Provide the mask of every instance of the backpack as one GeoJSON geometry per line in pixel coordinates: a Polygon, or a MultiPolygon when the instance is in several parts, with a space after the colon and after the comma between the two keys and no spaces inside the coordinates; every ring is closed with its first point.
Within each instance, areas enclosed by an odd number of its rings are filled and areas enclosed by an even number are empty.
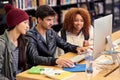
{"type": "MultiPolygon", "coordinates": [[[[61,38],[65,40],[66,41],[67,41],[66,34],[65,30],[62,28],[61,31],[61,38]]],[[[89,35],[87,36],[86,37],[84,33],[84,37],[86,41],[87,40],[89,39],[89,35]]]]}

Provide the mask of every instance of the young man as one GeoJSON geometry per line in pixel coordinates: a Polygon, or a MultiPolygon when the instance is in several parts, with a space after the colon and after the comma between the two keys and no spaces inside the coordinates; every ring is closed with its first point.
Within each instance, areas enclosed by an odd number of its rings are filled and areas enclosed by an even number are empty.
{"type": "Polygon", "coordinates": [[[42,64],[43,65],[57,65],[57,64],[62,67],[72,67],[73,63],[74,64],[71,60],[67,59],[62,59],[56,58],[54,57],[56,49],[56,47],[58,47],[62,48],[65,52],[70,52],[68,51],[74,52],[78,52],[78,54],[81,54],[82,51],[84,51],[84,49],[77,47],[79,46],[72,45],[66,42],[61,38],[59,37],[55,31],[51,29],[51,27],[54,23],[54,18],[56,14],[54,10],[50,7],[46,5],[41,5],[43,6],[39,6],[36,12],[37,22],[38,22],[36,26],[37,27],[35,27],[27,33],[26,38],[27,36],[28,42],[27,52],[28,54],[28,62],[31,66],[36,65],[42,64]]]}

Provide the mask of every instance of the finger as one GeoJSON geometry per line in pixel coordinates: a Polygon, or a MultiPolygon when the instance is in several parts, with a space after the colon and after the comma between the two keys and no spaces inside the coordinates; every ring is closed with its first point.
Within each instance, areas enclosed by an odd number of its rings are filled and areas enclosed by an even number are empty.
{"type": "Polygon", "coordinates": [[[74,64],[75,63],[68,59],[65,60],[65,65],[64,66],[68,67],[72,67],[74,64]]]}
{"type": "Polygon", "coordinates": [[[86,49],[82,48],[81,51],[82,52],[86,52],[86,49]]]}
{"type": "Polygon", "coordinates": [[[67,64],[66,62],[65,67],[72,67],[74,65],[72,65],[68,63],[67,64]]]}
{"type": "Polygon", "coordinates": [[[67,63],[68,67],[72,67],[74,65],[72,64],[67,63]]]}
{"type": "Polygon", "coordinates": [[[66,58],[65,63],[68,63],[72,65],[75,63],[71,61],[72,60],[67,59],[66,58]]]}

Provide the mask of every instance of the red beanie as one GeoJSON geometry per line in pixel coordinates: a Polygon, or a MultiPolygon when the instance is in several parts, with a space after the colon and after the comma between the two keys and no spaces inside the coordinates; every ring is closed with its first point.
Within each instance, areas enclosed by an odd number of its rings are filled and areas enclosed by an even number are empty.
{"type": "Polygon", "coordinates": [[[24,11],[16,8],[12,8],[7,14],[6,17],[6,21],[9,29],[13,28],[14,27],[18,24],[21,23],[21,22],[26,20],[30,18],[29,17],[28,14],[24,11]]]}
{"type": "Polygon", "coordinates": [[[6,4],[4,7],[4,8],[7,14],[9,11],[10,10],[13,8],[15,8],[10,4],[6,4]]]}

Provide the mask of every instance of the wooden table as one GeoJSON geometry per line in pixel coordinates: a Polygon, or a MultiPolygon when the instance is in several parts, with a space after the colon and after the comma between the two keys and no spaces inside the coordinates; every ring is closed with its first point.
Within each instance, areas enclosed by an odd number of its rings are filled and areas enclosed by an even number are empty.
{"type": "Polygon", "coordinates": [[[117,31],[113,33],[112,34],[112,41],[116,41],[115,40],[120,38],[120,30],[117,31]]]}
{"type": "MultiPolygon", "coordinates": [[[[30,74],[26,71],[23,72],[17,75],[17,80],[53,80],[49,78],[44,75],[32,74],[30,74]]],[[[72,56],[76,56],[76,54],[72,53],[68,53],[64,55],[59,58],[66,58],[66,55],[68,59],[74,57],[72,56]]],[[[81,72],[80,74],[78,73],[76,73],[80,75],[77,75],[77,78],[76,75],[74,79],[76,80],[79,78],[80,80],[81,77],[79,76],[83,75],[81,76],[87,78],[87,75],[86,77],[85,72],[81,72]],[[75,78],[76,78],[77,79],[75,79],[75,78]]],[[[57,66],[42,66],[45,67],[49,67],[55,69],[63,69],[57,66]]],[[[74,78],[70,79],[73,80],[73,79],[74,78]]],[[[40,66],[41,66],[41,65],[40,64],[40,66]]]]}
{"type": "MultiPolygon", "coordinates": [[[[108,76],[107,77],[103,77],[113,69],[116,68],[116,65],[111,65],[106,68],[108,69],[104,69],[102,70],[98,73],[94,75],[95,76],[90,79],[91,80],[120,80],[120,70],[118,69],[117,69],[108,76]]],[[[30,74],[26,71],[23,72],[18,74],[16,78],[18,79],[16,80],[53,80],[49,78],[44,75],[36,74],[30,74]]],[[[77,75],[70,79],[68,80],[88,80],[87,74],[84,72],[78,72],[76,73],[77,75]]],[[[75,56],[77,54],[72,53],[68,53],[64,55],[59,58],[68,58],[69,59],[75,56]]],[[[116,40],[116,39],[120,38],[120,31],[117,32],[112,34],[112,40],[116,40]]],[[[56,66],[42,66],[44,67],[48,67],[56,69],[62,69],[60,67],[56,66]]],[[[85,63],[83,60],[81,63],[85,63]]],[[[120,47],[118,50],[120,51],[120,47]]]]}
{"type": "MultiPolygon", "coordinates": [[[[115,65],[110,65],[108,69],[109,70],[103,70],[97,74],[95,74],[95,76],[90,80],[109,80],[107,79],[112,80],[119,80],[120,76],[118,75],[120,74],[119,70],[117,70],[109,75],[110,76],[104,77],[109,71],[110,71],[116,67],[115,65]]],[[[26,71],[23,72],[17,75],[17,80],[53,80],[49,78],[44,75],[36,74],[30,74],[26,71]]],[[[70,79],[68,80],[88,80],[87,74],[84,72],[76,72],[77,75],[70,79]]],[[[66,58],[67,55],[67,58],[70,58],[76,55],[77,54],[72,53],[68,53],[64,55],[59,58],[66,58]]],[[[42,66],[45,67],[49,67],[55,69],[62,69],[60,67],[56,66],[42,66]]],[[[84,61],[80,62],[83,63],[84,63],[84,61]]]]}

